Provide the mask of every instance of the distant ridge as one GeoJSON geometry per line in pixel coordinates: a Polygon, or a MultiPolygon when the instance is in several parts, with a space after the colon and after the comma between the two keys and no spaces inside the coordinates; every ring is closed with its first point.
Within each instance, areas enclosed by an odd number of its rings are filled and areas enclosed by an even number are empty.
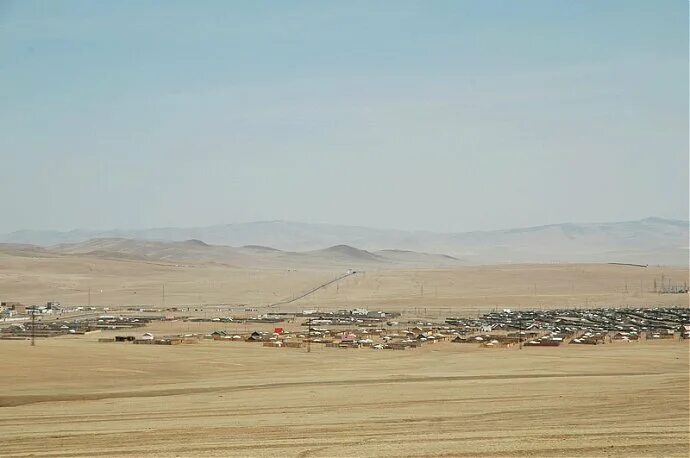
{"type": "MultiPolygon", "coordinates": [[[[151,229],[96,231],[79,229],[65,232],[53,231],[18,231],[0,236],[0,242],[37,245],[45,247],[68,243],[81,243],[94,239],[120,238],[164,242],[187,242],[198,245],[236,247],[238,257],[250,252],[277,250],[302,253],[310,251],[333,250],[321,255],[342,256],[347,249],[339,246],[347,246],[368,253],[357,253],[350,251],[350,255],[390,258],[412,262],[413,258],[425,253],[444,253],[450,261],[457,259],[469,264],[518,263],[531,262],[616,262],[642,264],[688,265],[688,222],[654,217],[639,220],[608,223],[565,223],[503,230],[456,233],[442,233],[377,229],[355,226],[302,223],[283,221],[267,221],[192,228],[155,228],[151,229]],[[414,257],[405,251],[418,253],[414,257]]],[[[276,252],[274,256],[285,256],[276,252]]]]}
{"type": "Polygon", "coordinates": [[[178,242],[169,242],[116,238],[100,238],[72,244],[61,244],[46,248],[37,247],[32,245],[8,245],[0,244],[0,253],[6,250],[8,254],[19,255],[23,253],[68,256],[73,255],[113,259],[126,259],[163,262],[221,263],[241,267],[272,268],[358,268],[436,267],[461,266],[460,260],[450,259],[446,256],[423,253],[412,253],[404,258],[375,253],[344,245],[335,246],[320,250],[297,252],[284,251],[264,246],[254,246],[234,247],[218,245],[211,245],[195,240],[189,240],[178,242]]]}

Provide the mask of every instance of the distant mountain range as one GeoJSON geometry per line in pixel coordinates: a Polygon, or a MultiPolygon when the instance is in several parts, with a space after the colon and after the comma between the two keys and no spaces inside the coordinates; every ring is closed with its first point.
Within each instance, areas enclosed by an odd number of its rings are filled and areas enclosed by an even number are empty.
{"type": "Polygon", "coordinates": [[[348,265],[356,260],[365,264],[439,266],[443,265],[541,262],[626,262],[642,264],[688,265],[688,221],[653,218],[647,218],[637,221],[577,224],[569,223],[505,230],[447,233],[374,229],[365,227],[274,221],[233,224],[194,228],[158,228],[138,230],[116,230],[100,231],[80,229],[66,232],[21,230],[0,236],[0,242],[51,247],[48,251],[56,253],[84,253],[185,261],[199,260],[247,265],[275,264],[286,265],[309,258],[308,264],[330,263],[348,265]]]}

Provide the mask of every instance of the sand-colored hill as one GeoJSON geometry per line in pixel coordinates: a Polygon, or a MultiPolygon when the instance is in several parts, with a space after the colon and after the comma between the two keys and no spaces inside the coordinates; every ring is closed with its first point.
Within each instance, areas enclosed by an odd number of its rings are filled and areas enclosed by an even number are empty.
{"type": "Polygon", "coordinates": [[[84,242],[65,244],[44,248],[31,245],[7,244],[0,244],[0,251],[17,255],[25,251],[31,256],[45,252],[56,255],[79,255],[93,258],[112,259],[125,259],[155,262],[183,262],[206,263],[211,262],[225,264],[237,267],[270,269],[303,268],[351,268],[355,269],[372,268],[439,267],[458,266],[462,264],[458,259],[445,255],[395,250],[385,250],[374,253],[346,245],[338,245],[323,249],[300,252],[283,251],[271,247],[252,245],[237,247],[207,244],[199,240],[189,240],[178,242],[171,242],[118,238],[91,239],[84,242]]]}

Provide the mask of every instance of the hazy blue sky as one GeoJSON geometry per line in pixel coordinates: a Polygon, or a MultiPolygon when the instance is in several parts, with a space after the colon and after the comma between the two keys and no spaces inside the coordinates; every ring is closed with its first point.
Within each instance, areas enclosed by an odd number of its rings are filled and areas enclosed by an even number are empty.
{"type": "Polygon", "coordinates": [[[0,1],[0,230],[183,226],[275,219],[445,231],[503,228],[570,221],[615,221],[651,216],[688,218],[688,8],[686,0],[668,1],[350,1],[0,1]]]}

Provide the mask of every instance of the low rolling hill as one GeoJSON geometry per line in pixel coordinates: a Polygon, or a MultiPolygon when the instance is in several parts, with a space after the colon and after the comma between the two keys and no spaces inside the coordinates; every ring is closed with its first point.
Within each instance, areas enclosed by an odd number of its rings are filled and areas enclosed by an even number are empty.
{"type": "Polygon", "coordinates": [[[16,245],[5,245],[15,247],[14,251],[24,251],[31,252],[37,250],[43,253],[57,255],[78,255],[104,258],[140,260],[162,262],[205,263],[220,263],[239,267],[258,268],[352,268],[356,269],[373,268],[403,268],[416,267],[429,268],[458,266],[462,264],[459,259],[444,255],[394,250],[384,250],[372,252],[346,245],[338,245],[323,249],[299,252],[278,250],[270,247],[253,245],[240,247],[210,245],[198,240],[190,240],[178,242],[155,241],[118,238],[103,238],[68,244],[61,244],[46,248],[24,245],[20,248],[16,245]]]}

